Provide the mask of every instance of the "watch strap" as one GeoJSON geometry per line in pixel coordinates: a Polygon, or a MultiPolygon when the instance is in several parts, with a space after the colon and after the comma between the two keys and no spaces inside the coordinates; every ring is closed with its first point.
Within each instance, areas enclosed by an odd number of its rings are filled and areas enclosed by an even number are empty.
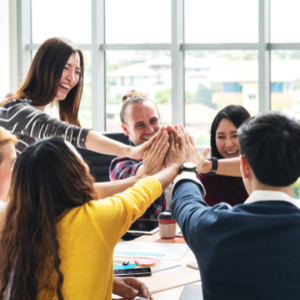
{"type": "Polygon", "coordinates": [[[197,171],[197,167],[195,165],[195,168],[187,168],[183,165],[185,164],[183,164],[180,169],[179,174],[181,174],[183,170],[184,171],[189,172],[193,172],[197,175],[196,176],[198,175],[197,171]]]}
{"type": "Polygon", "coordinates": [[[218,159],[215,157],[210,157],[212,158],[208,158],[208,160],[212,161],[212,168],[210,172],[206,174],[209,176],[214,176],[216,174],[218,167],[218,159]]]}

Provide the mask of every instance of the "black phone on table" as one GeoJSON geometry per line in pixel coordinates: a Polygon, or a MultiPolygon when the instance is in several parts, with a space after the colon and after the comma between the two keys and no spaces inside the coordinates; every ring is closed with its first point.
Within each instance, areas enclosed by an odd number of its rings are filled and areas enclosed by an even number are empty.
{"type": "Polygon", "coordinates": [[[114,270],[114,277],[137,277],[146,276],[150,276],[152,275],[151,268],[137,268],[135,269],[128,269],[114,270]]]}

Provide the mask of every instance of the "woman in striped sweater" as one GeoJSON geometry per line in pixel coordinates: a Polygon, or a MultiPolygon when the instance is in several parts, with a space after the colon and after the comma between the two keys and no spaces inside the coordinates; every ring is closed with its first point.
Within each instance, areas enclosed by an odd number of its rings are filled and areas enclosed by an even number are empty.
{"type": "Polygon", "coordinates": [[[84,62],[82,52],[68,39],[55,37],[47,40],[41,45],[33,59],[25,80],[14,94],[0,103],[0,125],[17,136],[19,140],[16,149],[18,155],[30,145],[42,138],[59,136],[70,142],[73,146],[87,149],[107,154],[137,158],[142,158],[144,152],[152,142],[145,143],[137,147],[130,147],[112,140],[87,128],[81,128],[78,116],[79,107],[83,88],[84,62]],[[59,110],[60,120],[51,117],[44,112],[45,107],[56,99],[59,101],[59,110]]]}

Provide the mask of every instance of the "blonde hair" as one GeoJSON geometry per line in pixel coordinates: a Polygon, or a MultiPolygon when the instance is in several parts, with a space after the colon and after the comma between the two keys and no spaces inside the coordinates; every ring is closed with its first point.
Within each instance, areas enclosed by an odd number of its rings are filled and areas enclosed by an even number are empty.
{"type": "Polygon", "coordinates": [[[129,104],[133,104],[142,103],[146,101],[151,101],[155,106],[158,113],[158,109],[155,103],[144,93],[139,92],[134,90],[132,90],[126,94],[122,97],[122,105],[120,113],[120,118],[122,123],[125,124],[125,112],[126,108],[129,104]]]}
{"type": "Polygon", "coordinates": [[[9,142],[11,142],[15,145],[17,142],[18,144],[18,140],[16,136],[12,134],[8,131],[2,127],[0,127],[0,164],[4,159],[2,151],[3,146],[9,142]]]}

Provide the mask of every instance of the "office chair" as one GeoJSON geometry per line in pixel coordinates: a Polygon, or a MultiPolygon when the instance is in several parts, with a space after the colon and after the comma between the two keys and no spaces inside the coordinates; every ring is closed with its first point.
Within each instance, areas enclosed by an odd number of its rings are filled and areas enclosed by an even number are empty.
{"type": "MultiPolygon", "coordinates": [[[[110,181],[109,176],[109,168],[111,161],[117,156],[105,155],[96,152],[85,149],[81,149],[77,148],[78,151],[82,156],[84,160],[89,166],[91,175],[95,178],[95,182],[101,182],[110,181]]],[[[127,136],[126,136],[122,133],[106,133],[102,135],[104,135],[107,137],[112,139],[123,143],[129,145],[129,141],[127,136]]]]}

